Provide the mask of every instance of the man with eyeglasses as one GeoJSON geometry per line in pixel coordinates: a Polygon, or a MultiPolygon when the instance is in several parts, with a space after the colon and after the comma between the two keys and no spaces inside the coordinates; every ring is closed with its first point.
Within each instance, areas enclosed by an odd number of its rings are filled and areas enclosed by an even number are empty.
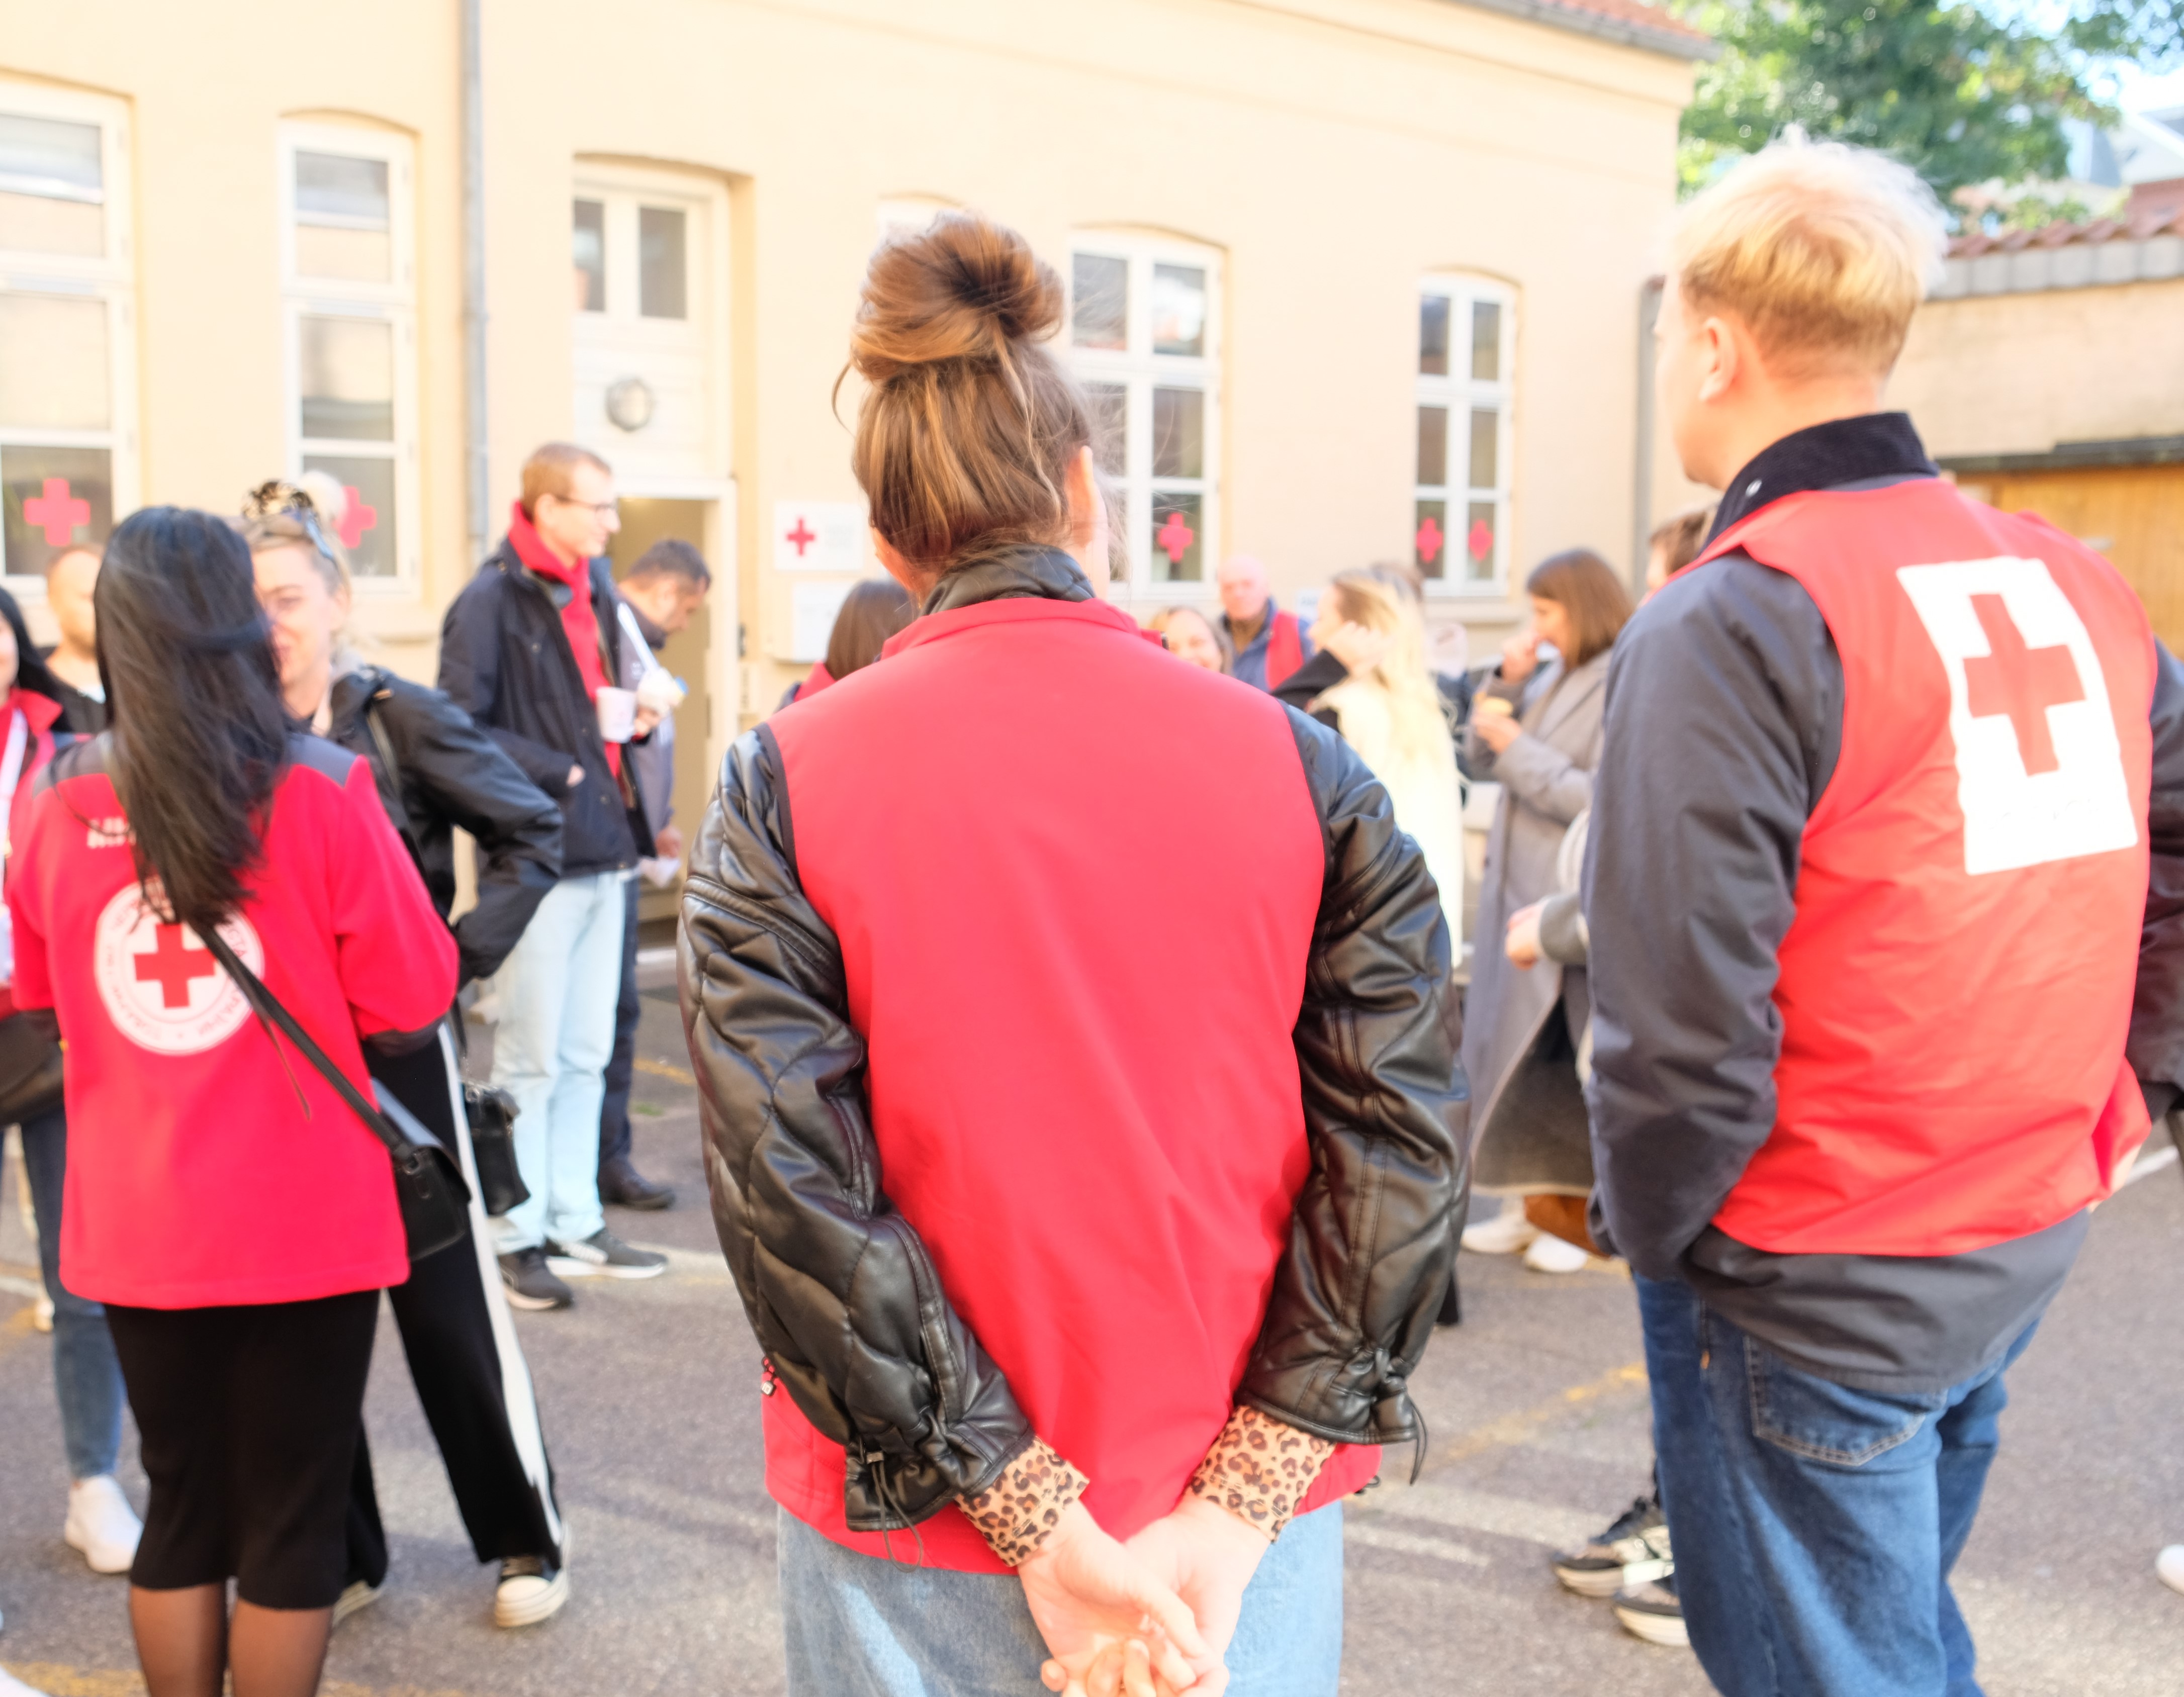
{"type": "Polygon", "coordinates": [[[452,604],[443,620],[439,684],[564,810],[563,877],[544,899],[493,982],[499,1011],[492,1078],[517,1101],[515,1145],[529,1199],[504,1217],[500,1264],[511,1305],[539,1310],[571,1305],[568,1277],[654,1277],[665,1270],[665,1257],[627,1246],[606,1228],[597,1182],[604,1073],[612,1050],[625,926],[625,887],[639,859],[656,852],[626,743],[649,735],[658,715],[620,687],[625,642],[604,548],[619,526],[611,470],[596,453],[569,443],[548,443],[527,459],[506,538],[452,604]]]}

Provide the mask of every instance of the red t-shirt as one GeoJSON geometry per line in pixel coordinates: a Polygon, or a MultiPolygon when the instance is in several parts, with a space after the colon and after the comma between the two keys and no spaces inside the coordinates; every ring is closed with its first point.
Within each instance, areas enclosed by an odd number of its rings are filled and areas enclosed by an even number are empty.
{"type": "MultiPolygon", "coordinates": [[[[19,1007],[56,1009],[65,1047],[70,1148],[60,1251],[63,1280],[87,1299],[162,1309],[298,1301],[402,1283],[409,1269],[387,1149],[304,1057],[275,1042],[188,927],[161,924],[142,907],[125,819],[100,760],[104,739],[57,763],[31,798],[8,869],[19,1007]]],[[[318,739],[297,737],[272,803],[254,889],[221,934],[354,1082],[369,1091],[359,1035],[428,1027],[453,1001],[456,949],[386,816],[366,763],[318,739]]]]}

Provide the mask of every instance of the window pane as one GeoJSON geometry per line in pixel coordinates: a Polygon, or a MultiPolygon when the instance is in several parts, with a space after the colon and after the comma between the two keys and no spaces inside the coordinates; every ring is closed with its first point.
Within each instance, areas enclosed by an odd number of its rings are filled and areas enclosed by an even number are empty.
{"type": "Polygon", "coordinates": [[[1472,310],[1472,337],[1471,376],[1477,381],[1500,381],[1501,307],[1497,303],[1474,302],[1472,310]]]}
{"type": "Polygon", "coordinates": [[[1205,331],[1207,311],[1206,271],[1201,268],[1161,264],[1154,266],[1151,294],[1153,351],[1159,354],[1201,358],[1205,352],[1205,331]]]}
{"type": "Polygon", "coordinates": [[[298,222],[387,229],[391,220],[387,164],[384,160],[299,151],[296,155],[296,214],[298,222]]]}
{"type": "Polygon", "coordinates": [[[25,194],[98,203],[103,198],[100,129],[97,125],[0,113],[0,177],[9,189],[25,194]]]}
{"type": "Polygon", "coordinates": [[[1464,540],[1467,579],[1474,581],[1490,581],[1494,576],[1496,531],[1496,505],[1491,502],[1473,502],[1468,504],[1467,533],[1464,540]]]}
{"type": "Polygon", "coordinates": [[[1450,303],[1446,297],[1428,294],[1420,297],[1419,370],[1421,375],[1445,376],[1448,374],[1449,314],[1450,303]]]}
{"type": "Polygon", "coordinates": [[[108,450],[76,448],[0,447],[0,509],[4,509],[4,526],[0,528],[0,547],[7,574],[19,576],[39,574],[53,554],[73,542],[103,541],[113,523],[111,455],[108,450]]]}
{"type": "Polygon", "coordinates": [[[687,319],[686,214],[679,210],[647,207],[639,209],[640,314],[644,317],[674,320],[687,319]]]}
{"type": "Polygon", "coordinates": [[[1202,497],[1197,494],[1155,492],[1151,498],[1152,542],[1150,577],[1155,581],[1201,581],[1202,497]]]}
{"type": "Polygon", "coordinates": [[[1447,553],[1446,526],[1447,511],[1445,500],[1420,500],[1416,504],[1416,520],[1413,540],[1414,560],[1422,576],[1433,580],[1445,577],[1447,553]]]}
{"type": "Polygon", "coordinates": [[[103,253],[104,209],[98,203],[40,197],[0,189],[0,250],[96,257],[103,253]]]}
{"type": "Polygon", "coordinates": [[[107,304],[101,299],[22,294],[0,294],[0,428],[103,430],[110,424],[107,304]]]}
{"type": "Polygon", "coordinates": [[[1446,484],[1448,410],[1442,407],[1420,406],[1418,409],[1417,484],[1437,487],[1446,484]]]}
{"type": "Polygon", "coordinates": [[[1153,391],[1153,446],[1151,469],[1153,476],[1194,479],[1204,476],[1203,432],[1206,395],[1199,389],[1156,387],[1153,391]]]}
{"type": "Polygon", "coordinates": [[[1112,477],[1126,476],[1127,387],[1119,384],[1092,383],[1084,385],[1084,392],[1091,410],[1095,456],[1101,470],[1112,477]]]}
{"type": "Polygon", "coordinates": [[[302,434],[304,437],[390,441],[393,439],[393,325],[381,320],[304,316],[298,325],[302,434]]]}
{"type": "Polygon", "coordinates": [[[603,202],[579,199],[573,203],[573,245],[575,309],[580,311],[604,312],[605,277],[603,202]]]}
{"type": "Polygon", "coordinates": [[[1498,487],[1498,413],[1492,409],[1473,409],[1470,419],[1469,467],[1469,487],[1475,490],[1491,490],[1498,487]]]}
{"type": "Polygon", "coordinates": [[[348,554],[353,575],[367,577],[391,577],[397,575],[394,465],[391,459],[343,457],[305,456],[303,469],[325,472],[343,486],[347,500],[346,510],[333,528],[348,554]]]}
{"type": "Polygon", "coordinates": [[[296,273],[301,277],[386,283],[392,280],[392,238],[389,231],[298,224],[294,234],[296,273]]]}
{"type": "Polygon", "coordinates": [[[1075,346],[1091,348],[1122,350],[1127,348],[1128,314],[1128,263],[1123,259],[1078,253],[1072,259],[1072,340],[1075,346]]]}

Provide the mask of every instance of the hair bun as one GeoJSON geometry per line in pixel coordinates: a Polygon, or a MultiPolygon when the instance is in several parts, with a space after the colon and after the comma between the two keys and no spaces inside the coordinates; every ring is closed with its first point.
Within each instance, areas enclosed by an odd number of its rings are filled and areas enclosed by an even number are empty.
{"type": "Polygon", "coordinates": [[[1061,325],[1064,298],[1061,279],[1019,234],[974,214],[946,212],[922,231],[896,235],[883,243],[872,259],[851,336],[850,364],[866,381],[878,384],[912,367],[956,359],[1006,360],[1011,343],[1047,337],[1061,325]]]}

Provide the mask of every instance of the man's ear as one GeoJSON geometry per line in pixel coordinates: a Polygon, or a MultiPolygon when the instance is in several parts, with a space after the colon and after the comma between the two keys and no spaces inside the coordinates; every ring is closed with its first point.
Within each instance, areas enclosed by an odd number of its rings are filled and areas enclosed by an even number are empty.
{"type": "Polygon", "coordinates": [[[1699,398],[1708,403],[1722,398],[1735,387],[1742,370],[1742,348],[1736,327],[1719,316],[1708,316],[1699,331],[1705,345],[1705,374],[1701,385],[1699,398]]]}

